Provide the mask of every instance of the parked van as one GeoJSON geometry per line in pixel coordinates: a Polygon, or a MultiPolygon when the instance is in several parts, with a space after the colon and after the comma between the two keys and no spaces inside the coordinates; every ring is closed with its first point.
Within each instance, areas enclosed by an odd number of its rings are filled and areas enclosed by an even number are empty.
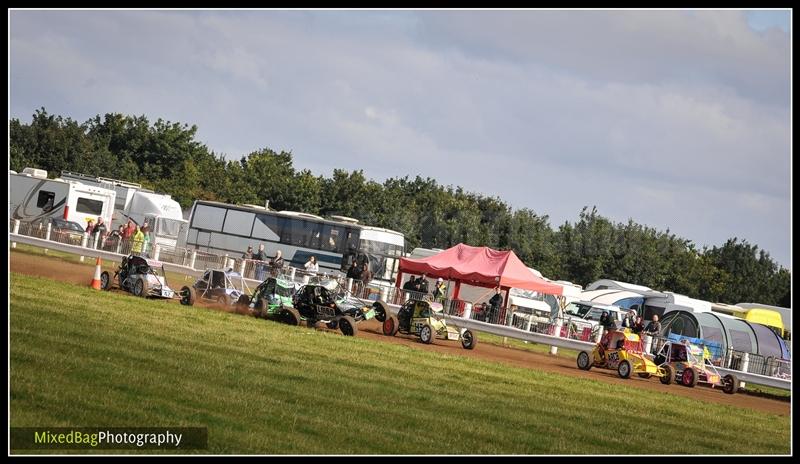
{"type": "Polygon", "coordinates": [[[58,218],[76,223],[85,228],[89,218],[95,221],[101,216],[107,224],[111,224],[116,193],[112,190],[61,179],[48,179],[46,170],[25,168],[22,173],[9,172],[9,218],[26,222],[47,224],[50,218],[58,218]]]}

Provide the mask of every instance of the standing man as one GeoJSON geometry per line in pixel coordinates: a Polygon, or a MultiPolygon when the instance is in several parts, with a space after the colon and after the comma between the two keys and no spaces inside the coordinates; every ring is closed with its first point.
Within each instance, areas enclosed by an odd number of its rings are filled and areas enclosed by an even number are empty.
{"type": "Polygon", "coordinates": [[[137,225],[136,230],[133,236],[132,253],[137,256],[141,256],[144,243],[144,234],[141,229],[137,225]]]}
{"type": "Polygon", "coordinates": [[[256,280],[260,281],[264,281],[265,267],[263,263],[266,258],[263,244],[259,244],[258,252],[253,255],[253,260],[257,261],[255,265],[256,273],[256,280]]]}
{"type": "Polygon", "coordinates": [[[500,287],[499,286],[495,288],[496,293],[489,301],[490,308],[490,312],[487,316],[486,322],[497,323],[498,321],[496,320],[499,315],[501,304],[502,306],[503,299],[500,287]]]}
{"type": "Polygon", "coordinates": [[[274,276],[278,275],[278,271],[282,270],[284,264],[284,260],[282,256],[282,250],[278,249],[275,256],[270,260],[271,271],[274,276]]]}

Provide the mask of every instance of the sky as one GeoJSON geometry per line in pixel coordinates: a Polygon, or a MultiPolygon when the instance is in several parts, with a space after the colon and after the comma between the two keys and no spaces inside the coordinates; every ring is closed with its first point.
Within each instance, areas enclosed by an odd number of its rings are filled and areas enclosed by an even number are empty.
{"type": "Polygon", "coordinates": [[[264,147],[293,152],[295,167],[328,177],[335,168],[364,170],[366,176],[380,182],[387,178],[418,175],[504,200],[514,208],[527,208],[549,217],[552,227],[577,220],[581,208],[596,206],[600,214],[616,222],[634,221],[690,239],[699,247],[720,245],[734,236],[766,249],[779,264],[791,269],[790,11],[691,10],[351,11],[272,10],[264,11],[47,11],[13,10],[9,12],[9,117],[29,122],[37,107],[82,122],[98,114],[121,113],[198,125],[197,140],[232,160],[264,147]]]}

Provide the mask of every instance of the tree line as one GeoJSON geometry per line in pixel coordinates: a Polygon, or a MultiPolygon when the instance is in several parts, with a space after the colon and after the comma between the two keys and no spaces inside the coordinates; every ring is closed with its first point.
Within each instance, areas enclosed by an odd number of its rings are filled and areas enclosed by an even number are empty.
{"type": "Polygon", "coordinates": [[[501,199],[465,191],[460,187],[446,186],[429,177],[395,177],[379,183],[367,178],[362,170],[349,171],[335,168],[330,178],[294,168],[292,153],[263,148],[231,161],[196,140],[197,126],[161,120],[152,123],[145,117],[111,113],[81,122],[50,114],[43,108],[36,111],[30,124],[10,119],[10,168],[20,172],[25,166],[46,169],[53,177],[65,170],[138,182],[151,189],[172,195],[186,209],[196,198],[231,203],[269,204],[272,209],[308,212],[324,216],[335,214],[353,217],[367,224],[404,232],[409,247],[446,248],[459,243],[512,250],[529,266],[537,269],[550,279],[567,280],[584,285],[600,278],[619,280],[717,302],[753,302],[790,307],[791,275],[764,250],[746,240],[733,237],[721,245],[698,249],[690,240],[634,222],[616,223],[585,206],[575,221],[552,227],[547,215],[539,215],[529,208],[513,209],[501,199]]]}

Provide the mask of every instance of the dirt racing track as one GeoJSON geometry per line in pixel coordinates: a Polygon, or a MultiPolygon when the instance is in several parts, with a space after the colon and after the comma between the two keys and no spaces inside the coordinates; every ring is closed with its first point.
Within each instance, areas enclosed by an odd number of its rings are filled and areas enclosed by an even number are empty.
{"type": "MultiPolygon", "coordinates": [[[[470,357],[527,368],[596,380],[650,390],[684,396],[707,402],[711,402],[783,415],[790,415],[790,402],[742,394],[728,395],[719,390],[704,387],[688,388],[672,385],[663,385],[656,380],[633,377],[627,380],[619,378],[614,371],[598,369],[583,372],[576,367],[575,360],[570,357],[559,357],[535,353],[529,351],[481,343],[479,334],[477,347],[473,350],[463,350],[459,342],[439,340],[430,345],[422,344],[418,339],[400,335],[393,337],[383,336],[380,323],[372,320],[360,324],[358,336],[386,343],[402,344],[419,349],[429,350],[453,355],[470,357]]],[[[10,270],[17,273],[48,278],[78,285],[88,285],[92,278],[94,267],[22,253],[10,253],[10,270]]],[[[233,312],[232,308],[222,308],[217,305],[198,304],[206,307],[233,312]]],[[[116,263],[106,263],[104,269],[111,271],[116,263]]],[[[189,283],[173,282],[171,286],[179,287],[189,283]]]]}

